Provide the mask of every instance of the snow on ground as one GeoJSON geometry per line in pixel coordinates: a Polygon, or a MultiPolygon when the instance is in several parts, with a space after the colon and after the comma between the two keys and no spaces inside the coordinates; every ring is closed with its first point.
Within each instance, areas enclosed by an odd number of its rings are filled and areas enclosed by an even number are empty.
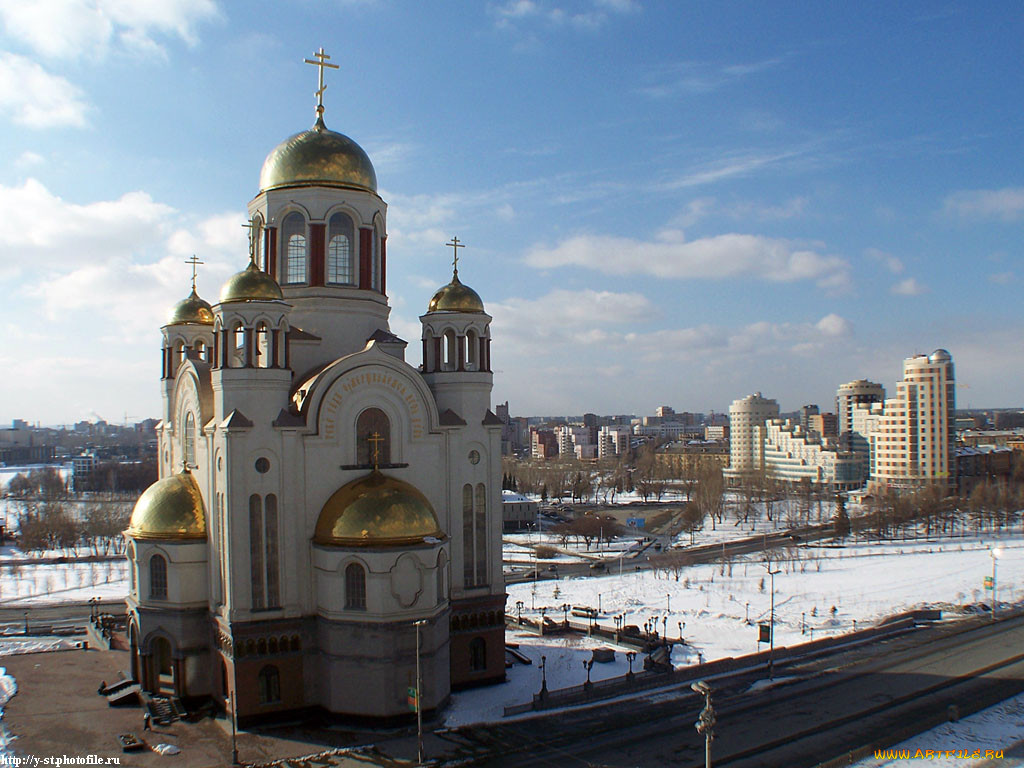
{"type": "MultiPolygon", "coordinates": [[[[1003,750],[1024,740],[1024,693],[955,723],[947,723],[913,737],[882,752],[892,756],[879,758],[872,757],[856,763],[854,768],[892,768],[906,765],[921,751],[921,755],[913,762],[924,762],[937,768],[981,766],[994,758],[991,754],[986,757],[986,750],[1003,750]],[[953,755],[926,756],[928,750],[934,751],[957,750],[953,755]],[[980,758],[967,760],[963,755],[980,751],[980,758]]],[[[1008,768],[1024,766],[1024,757],[1005,757],[997,763],[1008,768]]]]}
{"type": "Polygon", "coordinates": [[[17,691],[17,685],[14,677],[7,674],[5,667],[0,667],[0,758],[10,757],[13,756],[12,745],[13,738],[7,732],[2,721],[4,709],[7,702],[14,696],[17,691]]]}
{"type": "Polygon", "coordinates": [[[64,637],[22,637],[6,635],[0,637],[0,656],[5,656],[54,651],[71,649],[77,647],[81,641],[80,639],[71,639],[64,637]]]}
{"type": "Polygon", "coordinates": [[[0,600],[6,606],[25,606],[64,602],[83,602],[95,597],[106,599],[122,599],[128,595],[127,560],[120,559],[108,561],[90,562],[0,564],[0,600]]]}
{"type": "MultiPolygon", "coordinates": [[[[884,617],[924,605],[952,606],[989,601],[982,579],[992,571],[991,547],[998,545],[1004,551],[998,562],[998,596],[1001,604],[1024,600],[1024,535],[1011,536],[864,544],[841,547],[811,546],[797,548],[799,560],[775,562],[776,646],[783,646],[867,627],[884,617]]],[[[703,660],[750,654],[758,650],[756,623],[770,619],[770,579],[763,564],[756,559],[694,566],[681,570],[678,581],[673,573],[627,570],[620,576],[614,567],[607,576],[567,578],[508,586],[507,614],[517,615],[517,601],[523,601],[522,616],[538,617],[544,608],[554,622],[563,619],[562,604],[601,608],[601,625],[614,627],[613,616],[624,614],[626,624],[642,625],[657,616],[659,632],[665,628],[670,639],[679,637],[680,625],[688,645],[676,648],[672,662],[679,667],[703,660]]],[[[582,662],[590,658],[590,649],[598,645],[612,646],[605,641],[549,636],[521,635],[510,630],[506,638],[534,661],[531,666],[513,665],[504,685],[453,694],[446,725],[499,719],[505,705],[524,703],[541,688],[540,656],[547,656],[549,689],[582,684],[587,677],[582,662]]],[[[592,680],[623,674],[628,670],[623,648],[617,648],[615,663],[593,665],[592,680]]],[[[633,669],[641,669],[639,657],[633,669]]]]}

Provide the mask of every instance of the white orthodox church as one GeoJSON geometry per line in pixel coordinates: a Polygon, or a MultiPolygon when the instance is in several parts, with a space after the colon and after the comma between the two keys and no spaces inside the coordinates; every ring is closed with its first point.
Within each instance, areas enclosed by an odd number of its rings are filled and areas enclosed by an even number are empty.
{"type": "Polygon", "coordinates": [[[491,411],[490,319],[477,293],[459,281],[457,263],[451,282],[436,291],[422,317],[422,366],[405,362],[405,344],[388,327],[386,204],[378,195],[375,170],[361,146],[323,123],[323,50],[316,125],[281,142],[265,159],[256,196],[249,203],[252,236],[249,266],[229,279],[212,305],[193,292],[174,307],[163,333],[159,479],[138,499],[127,531],[131,578],[128,604],[132,673],[146,690],[190,698],[215,697],[244,724],[314,712],[337,716],[394,719],[409,715],[409,691],[416,686],[418,632],[424,711],[444,707],[452,689],[504,680],[504,588],[501,559],[500,422],[491,411]]]}

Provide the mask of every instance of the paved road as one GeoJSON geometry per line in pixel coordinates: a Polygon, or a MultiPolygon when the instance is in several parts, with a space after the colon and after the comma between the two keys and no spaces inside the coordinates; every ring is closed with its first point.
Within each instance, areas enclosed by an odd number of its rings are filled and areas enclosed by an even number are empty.
{"type": "MultiPolygon", "coordinates": [[[[991,625],[975,619],[955,627],[946,625],[777,669],[777,676],[792,678],[789,683],[755,693],[748,691],[755,678],[749,675],[711,682],[718,719],[713,749],[715,766],[813,766],[834,756],[874,741],[883,747],[934,725],[954,703],[965,713],[1024,691],[1024,617],[1018,616],[991,625]]],[[[476,765],[645,766],[649,765],[702,766],[704,745],[693,726],[703,702],[693,693],[682,691],[653,701],[643,700],[485,727],[459,729],[449,737],[461,746],[453,753],[476,760],[476,765]]],[[[935,749],[954,748],[936,743],[935,749]]]]}
{"type": "MultiPolygon", "coordinates": [[[[68,623],[78,621],[84,623],[89,619],[91,607],[87,601],[78,603],[63,603],[52,605],[30,606],[0,606],[0,624],[23,625],[26,611],[31,625],[35,623],[68,623]]],[[[123,613],[125,609],[124,600],[106,600],[99,603],[101,612],[114,613],[123,613]]]]}

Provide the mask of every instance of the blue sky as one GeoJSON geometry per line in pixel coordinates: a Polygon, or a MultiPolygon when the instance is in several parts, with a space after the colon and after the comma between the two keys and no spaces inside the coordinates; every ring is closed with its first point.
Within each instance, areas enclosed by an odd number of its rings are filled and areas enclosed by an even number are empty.
{"type": "Polygon", "coordinates": [[[322,45],[342,69],[327,73],[326,122],[368,150],[389,208],[388,278],[393,330],[410,341],[409,360],[418,364],[419,313],[450,274],[448,239],[455,234],[467,244],[459,274],[480,293],[493,317],[495,401],[509,400],[513,413],[649,413],[661,403],[683,410],[725,410],[731,400],[759,389],[789,410],[809,401],[831,407],[837,385],[862,376],[893,386],[904,357],[945,346],[956,360],[960,406],[1020,406],[1024,389],[1021,246],[1024,220],[1022,13],[1018,3],[703,3],[632,0],[498,0],[494,2],[250,1],[0,0],[0,329],[0,417],[59,423],[94,417],[139,419],[159,413],[159,328],[170,305],[187,294],[191,253],[204,260],[198,287],[209,301],[247,258],[243,221],[264,157],[279,141],[312,125],[316,70],[301,61],[322,45]]]}

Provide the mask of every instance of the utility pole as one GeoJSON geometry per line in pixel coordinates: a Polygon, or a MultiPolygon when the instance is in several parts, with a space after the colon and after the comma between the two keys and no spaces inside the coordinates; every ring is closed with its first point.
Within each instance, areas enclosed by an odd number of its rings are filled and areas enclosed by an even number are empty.
{"type": "Polygon", "coordinates": [[[774,644],[774,599],[775,595],[774,584],[774,576],[782,570],[772,570],[770,559],[765,564],[767,571],[771,578],[770,588],[771,592],[770,627],[770,644],[768,668],[769,680],[773,680],[774,644]]]}
{"type": "Polygon", "coordinates": [[[417,725],[417,764],[422,765],[424,761],[424,755],[422,725],[422,701],[421,697],[422,689],[422,675],[420,653],[421,646],[420,635],[421,627],[426,624],[426,620],[418,620],[414,622],[416,630],[416,703],[417,725]]]}
{"type": "Polygon", "coordinates": [[[691,684],[691,689],[705,697],[705,706],[695,724],[696,731],[705,736],[705,768],[711,768],[711,744],[714,737],[713,730],[716,720],[711,700],[711,688],[705,681],[699,681],[691,684]]]}

